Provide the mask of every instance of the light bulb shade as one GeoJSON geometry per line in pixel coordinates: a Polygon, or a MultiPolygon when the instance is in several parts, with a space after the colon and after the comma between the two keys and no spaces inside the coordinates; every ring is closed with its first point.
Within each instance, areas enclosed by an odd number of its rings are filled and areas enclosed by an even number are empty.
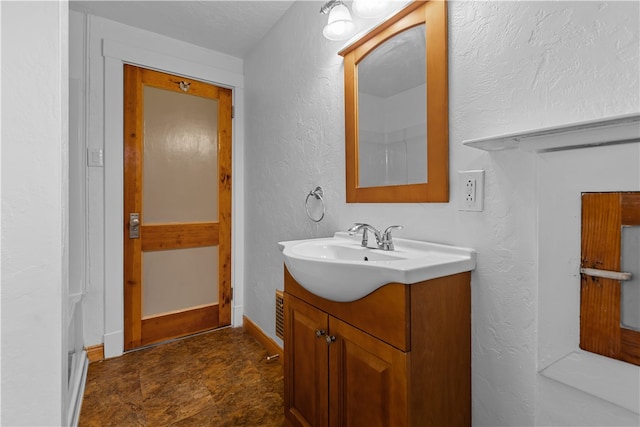
{"type": "Polygon", "coordinates": [[[329,13],[328,22],[323,31],[323,35],[330,40],[346,40],[356,33],[356,27],[351,18],[348,8],[343,4],[339,4],[333,7],[329,13]]]}
{"type": "Polygon", "coordinates": [[[382,16],[387,9],[389,5],[389,0],[354,0],[352,6],[353,12],[359,17],[368,19],[372,18],[376,18],[382,16]]]}

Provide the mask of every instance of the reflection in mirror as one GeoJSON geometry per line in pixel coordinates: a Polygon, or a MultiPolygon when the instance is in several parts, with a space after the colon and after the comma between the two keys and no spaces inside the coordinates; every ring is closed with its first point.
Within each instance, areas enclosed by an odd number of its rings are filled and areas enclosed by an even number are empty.
{"type": "Polygon", "coordinates": [[[384,186],[427,182],[427,147],[425,143],[427,138],[426,73],[426,34],[425,25],[421,24],[400,33],[389,39],[370,53],[357,65],[358,83],[358,108],[359,116],[358,139],[359,183],[360,187],[384,186]]]}
{"type": "Polygon", "coordinates": [[[632,275],[631,280],[621,282],[621,323],[626,328],[640,331],[640,226],[623,226],[622,231],[621,254],[621,272],[630,272],[632,275]]]}

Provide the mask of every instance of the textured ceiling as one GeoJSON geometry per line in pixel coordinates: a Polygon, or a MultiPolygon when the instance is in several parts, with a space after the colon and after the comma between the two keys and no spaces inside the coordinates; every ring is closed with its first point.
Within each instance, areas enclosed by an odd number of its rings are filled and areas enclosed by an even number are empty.
{"type": "Polygon", "coordinates": [[[260,0],[213,1],[69,1],[70,9],[102,17],[220,52],[242,58],[261,40],[291,5],[294,0],[280,0],[276,1],[260,0]]]}

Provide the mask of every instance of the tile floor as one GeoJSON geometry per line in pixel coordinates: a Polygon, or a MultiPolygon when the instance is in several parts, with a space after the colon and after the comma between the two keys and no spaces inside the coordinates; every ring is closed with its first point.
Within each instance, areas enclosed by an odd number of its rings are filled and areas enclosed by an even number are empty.
{"type": "Polygon", "coordinates": [[[254,339],[240,328],[226,328],[126,354],[121,357],[90,364],[79,423],[81,427],[90,426],[282,426],[284,422],[283,399],[283,372],[281,364],[277,361],[266,362],[267,351],[254,339]]]}

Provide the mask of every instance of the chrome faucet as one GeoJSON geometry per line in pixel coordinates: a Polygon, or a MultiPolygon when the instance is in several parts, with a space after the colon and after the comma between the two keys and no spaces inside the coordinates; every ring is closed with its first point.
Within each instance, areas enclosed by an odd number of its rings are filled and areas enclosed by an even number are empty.
{"type": "Polygon", "coordinates": [[[381,238],[380,232],[369,224],[361,223],[355,223],[352,227],[348,229],[349,235],[354,235],[358,233],[358,232],[362,230],[363,236],[361,244],[362,247],[368,247],[368,231],[374,233],[376,239],[376,243],[380,242],[381,238]]]}
{"type": "Polygon", "coordinates": [[[394,225],[389,227],[382,233],[370,225],[363,223],[355,223],[348,231],[352,236],[362,230],[363,236],[361,244],[362,247],[368,247],[368,232],[372,232],[376,239],[377,248],[382,250],[389,251],[395,250],[394,249],[391,232],[394,229],[402,229],[403,227],[398,225],[394,225]]]}

